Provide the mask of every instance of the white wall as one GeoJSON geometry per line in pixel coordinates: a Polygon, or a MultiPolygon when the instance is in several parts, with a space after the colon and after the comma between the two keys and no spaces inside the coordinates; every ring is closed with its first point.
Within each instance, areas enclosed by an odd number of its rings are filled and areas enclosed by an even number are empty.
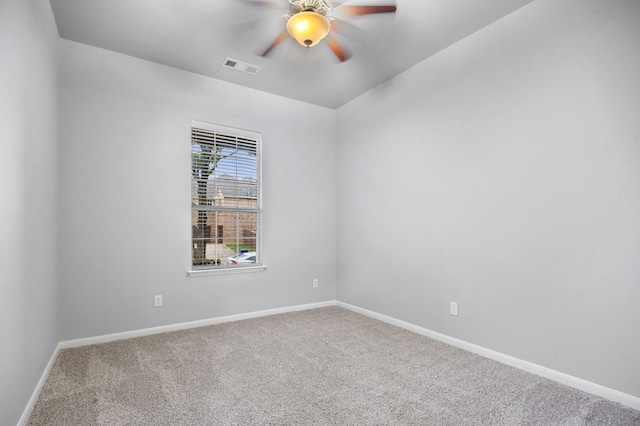
{"type": "Polygon", "coordinates": [[[60,248],[61,328],[62,340],[72,339],[208,318],[335,299],[335,111],[264,93],[77,43],[62,40],[61,45],[60,118],[60,248]],[[190,278],[185,275],[191,263],[190,240],[191,236],[190,127],[191,119],[263,133],[264,260],[268,267],[267,272],[190,278]],[[165,307],[153,308],[154,294],[163,294],[165,307]],[[320,288],[312,289],[312,278],[320,279],[320,288]]]}
{"type": "Polygon", "coordinates": [[[611,388],[640,397],[640,121],[640,2],[631,0],[538,0],[449,48],[338,110],[338,299],[611,388]],[[459,317],[449,315],[449,301],[459,302],[459,317]]]}
{"type": "Polygon", "coordinates": [[[51,9],[48,1],[1,0],[0,6],[0,425],[16,424],[58,342],[56,305],[56,108],[57,32],[51,9]]]}

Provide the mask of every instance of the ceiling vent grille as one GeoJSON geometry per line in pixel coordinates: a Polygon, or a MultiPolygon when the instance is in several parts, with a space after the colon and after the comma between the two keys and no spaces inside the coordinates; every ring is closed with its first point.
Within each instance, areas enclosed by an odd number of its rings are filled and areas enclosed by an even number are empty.
{"type": "Polygon", "coordinates": [[[246,73],[252,75],[256,75],[258,71],[262,68],[254,65],[253,65],[227,57],[223,62],[221,66],[228,68],[241,72],[246,73]]]}

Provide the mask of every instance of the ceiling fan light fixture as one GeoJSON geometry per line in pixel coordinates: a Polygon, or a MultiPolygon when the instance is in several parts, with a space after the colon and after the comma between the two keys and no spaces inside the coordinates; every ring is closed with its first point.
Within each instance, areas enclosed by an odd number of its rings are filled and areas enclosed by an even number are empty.
{"type": "Polygon", "coordinates": [[[311,47],[315,45],[328,35],[330,28],[329,20],[321,14],[314,11],[302,11],[290,17],[287,23],[287,31],[298,43],[306,47],[311,47]]]}

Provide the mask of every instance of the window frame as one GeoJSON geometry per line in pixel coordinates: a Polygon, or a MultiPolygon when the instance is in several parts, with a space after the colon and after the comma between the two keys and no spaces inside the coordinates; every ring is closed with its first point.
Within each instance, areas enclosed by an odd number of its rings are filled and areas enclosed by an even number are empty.
{"type": "MultiPolygon", "coordinates": [[[[262,133],[225,126],[200,121],[192,120],[189,133],[190,137],[190,147],[193,147],[193,135],[194,129],[203,130],[222,135],[256,141],[256,153],[257,157],[256,170],[257,189],[256,193],[257,203],[255,210],[257,214],[256,225],[256,262],[251,264],[225,265],[208,265],[198,266],[193,264],[193,247],[194,243],[193,228],[193,212],[200,210],[194,209],[193,200],[193,192],[191,196],[191,204],[190,215],[192,219],[190,237],[191,256],[190,265],[187,271],[187,275],[191,277],[227,274],[258,272],[266,271],[267,268],[263,261],[262,244],[262,218],[263,212],[262,189],[262,133]]],[[[233,211],[238,212],[246,212],[247,209],[242,207],[233,208],[227,207],[220,208],[219,210],[212,206],[206,210],[225,212],[233,211]]],[[[192,173],[190,173],[190,191],[192,191],[194,178],[192,173]]],[[[190,162],[194,161],[190,154],[190,162]]],[[[189,169],[193,168],[192,162],[189,169]]],[[[236,174],[235,179],[239,178],[236,174]]]]}

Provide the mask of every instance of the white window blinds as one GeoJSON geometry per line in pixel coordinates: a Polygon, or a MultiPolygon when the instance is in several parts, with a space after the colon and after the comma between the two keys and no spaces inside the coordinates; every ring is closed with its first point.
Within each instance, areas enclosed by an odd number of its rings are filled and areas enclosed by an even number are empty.
{"type": "Polygon", "coordinates": [[[192,265],[194,269],[236,268],[261,264],[260,236],[261,212],[261,192],[260,153],[261,134],[194,121],[192,125],[191,139],[192,175],[192,265]]]}

